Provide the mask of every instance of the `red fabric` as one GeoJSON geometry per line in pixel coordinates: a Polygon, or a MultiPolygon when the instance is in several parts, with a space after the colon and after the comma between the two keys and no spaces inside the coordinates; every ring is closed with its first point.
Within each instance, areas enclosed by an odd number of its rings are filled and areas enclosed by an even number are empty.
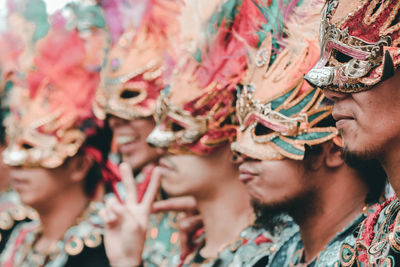
{"type": "Polygon", "coordinates": [[[254,241],[255,244],[259,245],[263,243],[271,243],[274,241],[271,239],[266,237],[262,234],[260,234],[254,241]]]}
{"type": "Polygon", "coordinates": [[[27,234],[28,234],[30,230],[28,229],[23,229],[19,234],[14,245],[14,249],[12,252],[12,254],[8,261],[6,261],[3,267],[14,267],[14,261],[15,255],[17,251],[24,242],[27,234]]]}
{"type": "Polygon", "coordinates": [[[145,177],[143,181],[137,185],[137,199],[139,203],[141,202],[147,189],[149,184],[151,180],[152,175],[156,165],[152,164],[148,166],[147,166],[143,169],[143,173],[144,177],[145,177]]]}
{"type": "Polygon", "coordinates": [[[112,162],[108,159],[104,159],[102,153],[96,148],[88,146],[86,146],[81,149],[85,152],[84,153],[90,156],[101,168],[102,175],[103,179],[104,182],[111,185],[114,192],[119,201],[122,202],[122,201],[118,193],[116,186],[117,183],[121,181],[121,178],[118,166],[112,162]]]}

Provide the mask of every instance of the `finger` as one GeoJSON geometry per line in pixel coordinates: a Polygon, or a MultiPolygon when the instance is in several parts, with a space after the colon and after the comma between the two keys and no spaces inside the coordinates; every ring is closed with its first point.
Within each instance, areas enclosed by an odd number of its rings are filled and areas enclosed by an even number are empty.
{"type": "Polygon", "coordinates": [[[116,198],[117,197],[111,197],[106,203],[106,207],[108,211],[113,213],[114,214],[118,217],[123,218],[123,217],[125,213],[125,207],[122,205],[120,203],[116,198]]]}
{"type": "Polygon", "coordinates": [[[105,227],[109,229],[114,228],[117,222],[117,217],[114,213],[107,209],[102,209],[99,213],[99,214],[102,219],[104,223],[105,227]]]}
{"type": "Polygon", "coordinates": [[[120,170],[122,178],[122,181],[126,191],[126,202],[128,205],[137,204],[136,184],[132,173],[132,170],[129,164],[125,162],[124,162],[120,164],[120,170]]]}
{"type": "Polygon", "coordinates": [[[152,212],[171,211],[178,211],[193,212],[197,212],[197,204],[194,198],[190,196],[187,196],[183,197],[177,197],[171,198],[164,200],[155,202],[152,207],[152,212]]]}
{"type": "Polygon", "coordinates": [[[159,190],[160,182],[160,174],[157,168],[156,167],[153,171],[151,179],[148,187],[144,195],[142,202],[142,204],[150,210],[156,196],[159,190]]]}

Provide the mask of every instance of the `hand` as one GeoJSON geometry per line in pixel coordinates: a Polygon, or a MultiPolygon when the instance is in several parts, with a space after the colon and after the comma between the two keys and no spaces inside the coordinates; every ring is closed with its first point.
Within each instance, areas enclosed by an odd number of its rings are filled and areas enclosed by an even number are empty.
{"type": "Polygon", "coordinates": [[[107,256],[112,266],[119,267],[127,267],[140,266],[142,261],[142,254],[145,243],[151,209],[160,184],[160,176],[157,170],[153,170],[152,178],[141,203],[137,202],[136,186],[131,167],[126,163],[121,163],[120,168],[122,179],[126,192],[126,199],[124,203],[120,203],[115,197],[107,198],[105,208],[99,213],[105,224],[105,235],[104,240],[107,256]]]}
{"type": "Polygon", "coordinates": [[[193,235],[203,226],[203,222],[201,217],[198,213],[196,200],[193,197],[188,196],[184,197],[175,197],[153,203],[152,212],[159,212],[176,211],[180,212],[178,216],[178,226],[179,236],[181,248],[181,253],[184,258],[193,251],[193,250],[198,244],[193,243],[193,235]]]}

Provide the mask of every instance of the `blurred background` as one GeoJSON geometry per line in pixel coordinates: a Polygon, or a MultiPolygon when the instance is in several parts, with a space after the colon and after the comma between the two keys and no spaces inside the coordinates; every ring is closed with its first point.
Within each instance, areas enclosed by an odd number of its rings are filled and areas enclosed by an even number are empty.
{"type": "MultiPolygon", "coordinates": [[[[48,13],[52,13],[61,8],[68,2],[71,2],[71,0],[44,0],[46,3],[48,11],[48,13]]],[[[4,19],[7,14],[7,8],[6,10],[7,1],[9,0],[0,0],[0,31],[4,31],[6,28],[5,19],[4,19]]]]}

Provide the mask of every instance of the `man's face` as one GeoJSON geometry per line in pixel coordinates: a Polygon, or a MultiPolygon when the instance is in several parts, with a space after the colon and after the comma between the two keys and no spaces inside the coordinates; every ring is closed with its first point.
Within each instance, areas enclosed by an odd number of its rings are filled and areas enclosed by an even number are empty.
{"type": "Polygon", "coordinates": [[[333,117],[337,121],[336,126],[342,134],[345,150],[349,153],[364,159],[377,158],[385,156],[383,153],[389,153],[398,147],[400,139],[400,92],[399,88],[400,80],[400,76],[398,72],[395,76],[371,89],[360,93],[348,94],[337,93],[326,90],[324,92],[327,97],[334,101],[333,117]]]}
{"type": "Polygon", "coordinates": [[[130,164],[134,170],[136,170],[151,162],[156,160],[159,156],[159,150],[148,145],[146,139],[155,126],[154,118],[147,118],[128,121],[112,116],[110,119],[110,126],[112,130],[120,152],[123,156],[123,160],[130,164]]]}
{"type": "Polygon", "coordinates": [[[308,194],[313,188],[313,181],[306,178],[306,172],[302,165],[302,161],[299,161],[288,159],[283,160],[269,161],[247,160],[239,166],[239,170],[240,174],[239,178],[245,185],[247,190],[251,197],[252,201],[271,207],[278,207],[283,206],[292,200],[308,194]]]}
{"type": "MultiPolygon", "coordinates": [[[[159,168],[161,176],[161,185],[168,195],[175,196],[192,195],[201,198],[207,198],[211,197],[221,184],[228,182],[232,179],[238,179],[235,177],[231,177],[233,165],[226,154],[221,151],[215,151],[208,155],[202,156],[189,154],[185,155],[175,155],[169,154],[161,158],[159,162],[159,168]],[[229,176],[225,180],[221,177],[229,176]],[[226,175],[222,175],[225,173],[230,173],[226,175]]],[[[222,149],[230,151],[229,146],[228,146],[222,149]]]]}
{"type": "Polygon", "coordinates": [[[25,204],[39,210],[41,209],[45,209],[47,205],[51,203],[51,200],[61,194],[70,187],[72,183],[68,176],[70,172],[67,166],[63,165],[55,169],[48,169],[37,167],[38,168],[16,167],[10,167],[11,186],[19,193],[21,201],[25,204]]]}

